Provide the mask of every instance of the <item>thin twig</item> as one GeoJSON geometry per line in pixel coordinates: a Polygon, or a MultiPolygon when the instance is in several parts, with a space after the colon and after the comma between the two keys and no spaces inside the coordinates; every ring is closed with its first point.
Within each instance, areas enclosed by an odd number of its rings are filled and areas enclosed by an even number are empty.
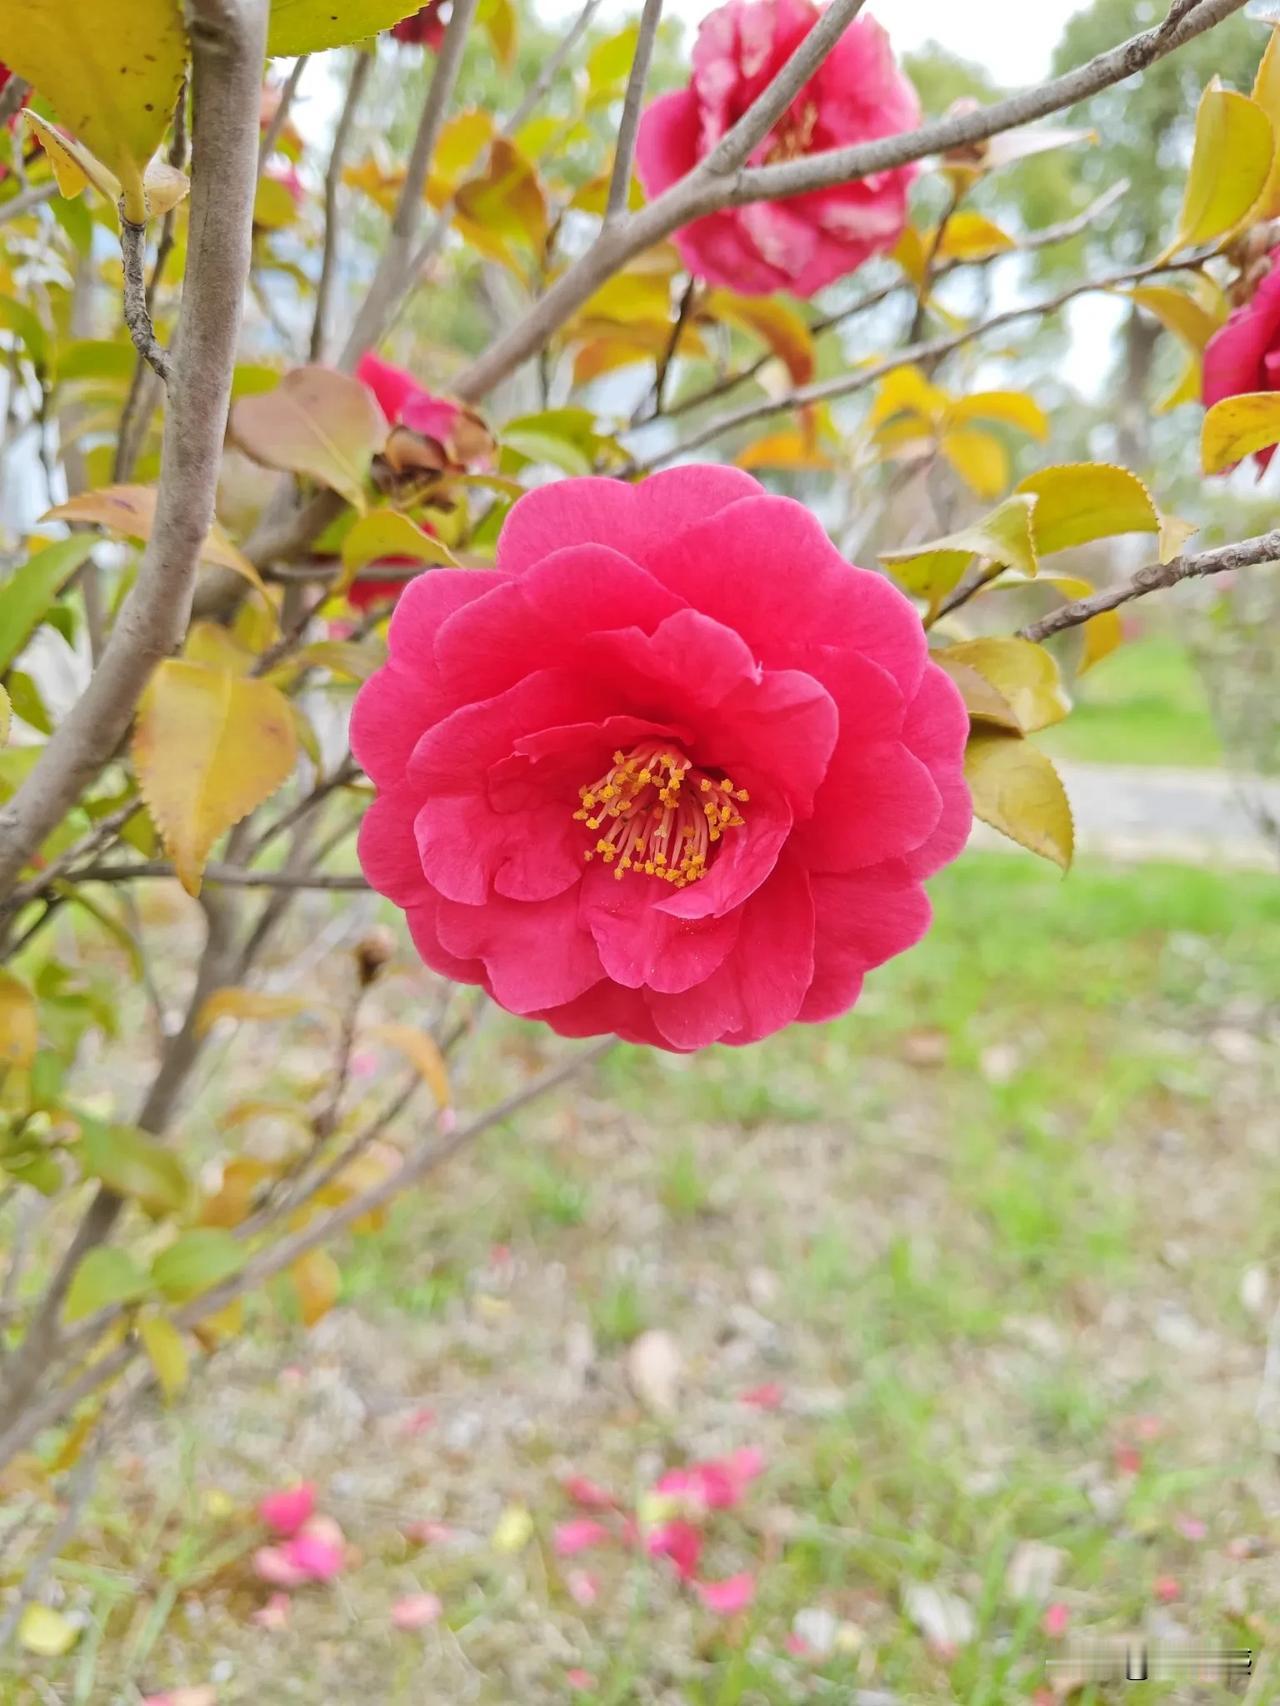
{"type": "Polygon", "coordinates": [[[322,260],[317,282],[314,315],[309,348],[309,359],[314,363],[322,360],[327,340],[328,311],[336,265],[339,230],[339,197],[344,159],[358,109],[373,63],[373,55],[357,48],[344,102],[336,124],[324,185],[324,236],[322,260]]]}
{"type": "Polygon", "coordinates": [[[509,136],[518,131],[536,110],[587,29],[603,0],[587,0],[585,5],[558,45],[543,63],[538,76],[528,90],[520,104],[505,124],[503,134],[509,136]]]}
{"type": "Polygon", "coordinates": [[[69,1475],[65,1509],[27,1568],[17,1593],[0,1622],[0,1652],[8,1646],[21,1620],[25,1608],[40,1591],[50,1567],[78,1528],[93,1487],[106,1439],[105,1430],[101,1430],[96,1438],[87,1445],[69,1475]]]}
{"type": "Polygon", "coordinates": [[[1194,578],[1201,578],[1280,560],[1280,528],[1265,534],[1201,553],[1181,555],[1164,564],[1157,563],[1146,566],[1126,581],[1061,606],[1019,630],[1020,638],[1041,642],[1054,634],[1085,623],[1092,617],[1155,591],[1194,578]]]}
{"type": "MultiPolygon", "coordinates": [[[[364,877],[316,872],[293,873],[282,871],[244,869],[239,866],[212,861],[204,867],[203,877],[206,882],[241,888],[264,888],[350,892],[365,892],[370,887],[364,877]]],[[[141,861],[136,863],[113,865],[90,865],[75,872],[74,881],[117,883],[146,879],[175,877],[173,865],[166,861],[141,861]]]]}
{"type": "Polygon", "coordinates": [[[645,0],[639,25],[636,45],[624,99],[605,214],[605,224],[614,221],[626,211],[628,204],[636,140],[657,31],[661,20],[663,0],[645,0]]]}
{"type": "Polygon", "coordinates": [[[296,60],[283,87],[275,110],[261,137],[258,154],[258,175],[260,176],[267,162],[274,151],[287,122],[293,102],[310,57],[304,54],[296,60]]]}
{"type": "Polygon", "coordinates": [[[136,350],[167,386],[170,375],[172,358],[156,336],[149,309],[145,269],[146,225],[135,223],[121,214],[120,223],[124,281],[124,317],[136,350]]]}
{"type": "Polygon", "coordinates": [[[0,125],[4,125],[20,111],[25,100],[31,92],[31,86],[29,82],[11,73],[4,87],[0,92],[0,125]]]}
{"type": "Polygon", "coordinates": [[[1082,294],[1113,289],[1160,272],[1198,269],[1214,251],[1205,251],[1175,262],[1156,261],[1067,287],[1052,296],[1011,308],[952,334],[908,346],[878,362],[757,401],[699,427],[693,434],[636,464],[632,471],[646,472],[689,453],[723,434],[781,412],[848,397],[868,388],[891,371],[907,365],[934,363],[965,345],[1020,319],[1050,314],[1082,294]]]}
{"type": "Polygon", "coordinates": [[[52,200],[59,192],[55,181],[50,181],[22,191],[7,201],[0,204],[0,225],[20,217],[52,200]]]}

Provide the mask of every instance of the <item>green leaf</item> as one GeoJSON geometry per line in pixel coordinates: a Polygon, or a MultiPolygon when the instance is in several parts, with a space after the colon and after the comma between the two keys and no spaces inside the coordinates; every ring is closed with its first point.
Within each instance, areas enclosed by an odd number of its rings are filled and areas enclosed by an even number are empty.
{"type": "Polygon", "coordinates": [[[0,673],[5,672],[27,643],[66,583],[94,549],[97,542],[93,536],[78,535],[51,543],[38,550],[5,581],[0,584],[0,673]]]}
{"type": "Polygon", "coordinates": [[[30,308],[8,296],[0,296],[0,327],[14,333],[25,347],[28,355],[38,374],[47,374],[50,369],[50,355],[46,333],[38,318],[30,308]]]}
{"type": "Polygon", "coordinates": [[[345,45],[374,36],[418,10],[422,0],[326,0],[271,0],[269,17],[267,51],[270,56],[293,57],[345,45]]]}
{"type": "Polygon", "coordinates": [[[8,742],[11,724],[12,708],[10,698],[4,686],[0,684],[0,747],[8,742]]]}
{"type": "Polygon", "coordinates": [[[1070,702],[1063,688],[1057,662],[1043,646],[1015,637],[989,637],[957,643],[934,655],[945,669],[955,662],[974,670],[992,686],[1013,712],[1019,729],[1026,734],[1062,721],[1070,712],[1070,702]]]}
{"type": "Polygon", "coordinates": [[[106,1124],[95,1119],[82,1118],[81,1162],[84,1175],[98,1179],[117,1194],[134,1200],[153,1217],[183,1211],[190,1197],[190,1186],[185,1170],[175,1154],[133,1127],[106,1124]]]}
{"type": "MultiPolygon", "coordinates": [[[[12,712],[33,728],[47,736],[53,733],[52,720],[44,704],[34,679],[24,671],[14,669],[10,673],[8,679],[8,697],[12,712]]],[[[4,721],[0,711],[0,724],[4,721]]]]}
{"type": "Polygon", "coordinates": [[[591,51],[587,59],[587,72],[589,91],[593,99],[618,92],[625,83],[634,61],[639,32],[638,25],[632,23],[615,34],[600,41],[591,51]]]}
{"type": "Polygon", "coordinates": [[[1168,252],[1213,240],[1233,229],[1245,218],[1267,186],[1275,151],[1272,123],[1264,109],[1251,98],[1224,88],[1215,76],[1204,91],[1197,112],[1193,153],[1175,239],[1168,252]]]}
{"type": "Polygon", "coordinates": [[[208,1290],[238,1271],[244,1263],[246,1251],[227,1230],[213,1227],[199,1227],[183,1233],[175,1242],[157,1255],[152,1263],[152,1279],[165,1295],[175,1301],[183,1301],[208,1290]]]}
{"type": "Polygon", "coordinates": [[[387,442],[387,423],[370,391],[355,378],[314,364],[289,371],[273,391],[240,397],[231,413],[231,433],[246,454],[266,466],[309,477],[334,490],[358,511],[365,510],[364,484],[373,456],[387,442]]]}
{"type": "Polygon", "coordinates": [[[158,1379],[167,1402],[171,1402],[186,1385],[189,1371],[189,1360],[184,1342],[176,1327],[166,1318],[158,1316],[146,1316],[138,1323],[138,1331],[147,1354],[158,1379]]]}
{"type": "Polygon", "coordinates": [[[1056,769],[1046,756],[1019,735],[979,728],[972,733],[965,753],[965,775],[972,795],[974,812],[979,818],[1024,847],[1068,870],[1073,856],[1074,832],[1071,809],[1056,769]]]}
{"type": "Polygon", "coordinates": [[[1177,518],[1163,516],[1149,490],[1137,476],[1123,467],[1101,463],[1076,463],[1045,468],[1020,481],[1015,492],[1037,497],[1032,526],[1037,553],[1045,555],[1103,538],[1134,532],[1158,533],[1160,562],[1172,560],[1195,528],[1177,518]]]}
{"type": "Polygon", "coordinates": [[[880,553],[880,559],[906,588],[936,604],[953,588],[975,557],[981,557],[1034,578],[1037,563],[1031,516],[1037,504],[1034,497],[1015,494],[974,524],[910,549],[880,553]]]}
{"type": "Polygon", "coordinates": [[[331,590],[335,595],[346,591],[363,568],[384,558],[402,557],[436,566],[460,567],[456,559],[441,540],[428,534],[408,517],[394,510],[382,509],[358,518],[345,537],[342,548],[343,574],[331,590]]]}
{"type": "Polygon", "coordinates": [[[1280,392],[1239,393],[1214,405],[1205,413],[1202,429],[1202,462],[1205,474],[1224,472],[1246,456],[1280,442],[1280,392]]]}
{"type": "Polygon", "coordinates": [[[65,1306],[65,1315],[68,1322],[75,1322],[114,1304],[131,1302],[142,1296],[149,1288],[148,1276],[128,1252],[120,1248],[103,1246],[90,1251],[76,1270],[69,1289],[65,1306]]]}

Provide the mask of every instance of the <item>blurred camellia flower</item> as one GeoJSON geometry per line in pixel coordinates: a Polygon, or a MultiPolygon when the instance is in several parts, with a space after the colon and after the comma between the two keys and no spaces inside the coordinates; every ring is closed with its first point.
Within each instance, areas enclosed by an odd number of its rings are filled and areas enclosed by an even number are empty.
{"type": "Polygon", "coordinates": [[[446,0],[430,0],[427,4],[392,27],[391,33],[395,39],[403,43],[425,46],[437,52],[443,42],[446,20],[440,17],[446,0]]]}
{"type": "Polygon", "coordinates": [[[327,1582],[341,1573],[346,1561],[346,1548],[341,1529],[333,1519],[322,1516],[312,1516],[294,1534],[279,1545],[259,1548],[254,1557],[254,1569],[259,1578],[277,1588],[291,1589],[313,1582],[327,1582]]]}
{"type": "Polygon", "coordinates": [[[687,465],[636,484],[569,478],[524,495],[506,517],[493,571],[434,570],[409,583],[390,625],[388,663],[360,689],[352,720],[353,748],[379,792],[360,829],[360,857],[370,884],[405,909],[418,952],[441,975],[484,986],[500,1005],[573,1036],[610,1033],[675,1051],[752,1042],[796,1020],[823,1021],[853,1005],[866,971],[917,942],[931,918],[921,881],[962,849],[972,817],[961,766],[969,722],[958,689],[930,659],[916,608],[883,577],[848,564],[803,505],[765,492],[739,469],[687,465]]]}
{"type": "Polygon", "coordinates": [[[316,1486],[311,1482],[303,1482],[291,1487],[270,1493],[261,1500],[258,1506],[258,1514],[262,1521],[278,1535],[286,1538],[292,1537],[314,1513],[316,1486]]]}
{"type": "MultiPolygon", "coordinates": [[[[742,293],[757,294],[785,290],[805,298],[896,244],[906,224],[908,189],[917,169],[911,165],[775,202],[755,202],[697,219],[673,237],[685,265],[695,276],[742,293]]],[[[648,195],[655,198],[709,154],[782,67],[822,15],[814,0],[730,0],[703,21],[693,50],[690,86],[657,98],[644,113],[637,144],[637,170],[648,195]]],[[[917,126],[922,112],[915,90],[896,65],[884,30],[868,16],[851,23],[829,56],[749,157],[750,165],[770,164],[899,133],[917,126]]]]}
{"type": "MultiPolygon", "coordinates": [[[[1203,361],[1203,401],[1206,408],[1238,394],[1280,391],[1280,248],[1271,250],[1266,269],[1257,282],[1249,301],[1234,309],[1225,324],[1216,331],[1205,346],[1203,361]]],[[[1256,452],[1254,459],[1260,473],[1266,470],[1276,450],[1273,445],[1256,452]]]]}

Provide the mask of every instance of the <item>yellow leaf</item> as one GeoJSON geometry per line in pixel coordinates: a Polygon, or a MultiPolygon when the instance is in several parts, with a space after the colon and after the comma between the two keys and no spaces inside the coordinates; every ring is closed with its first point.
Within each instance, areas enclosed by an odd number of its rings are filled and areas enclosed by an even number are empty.
{"type": "Polygon", "coordinates": [[[961,210],[952,214],[945,226],[937,251],[938,257],[946,259],[976,259],[1014,249],[1016,245],[1012,237],[987,217],[974,211],[961,210]]]}
{"type": "Polygon", "coordinates": [[[533,1520],[528,1510],[523,1505],[513,1504],[506,1507],[501,1514],[491,1538],[492,1549],[499,1554],[509,1555],[517,1553],[527,1545],[534,1532],[533,1520]]]}
{"type": "Polygon", "coordinates": [[[38,1049],[38,1020],[36,1003],[31,993],[19,979],[4,968],[0,968],[0,1065],[24,1069],[30,1066],[38,1049]]]}
{"type": "Polygon", "coordinates": [[[331,1254],[319,1249],[313,1249],[294,1262],[289,1271],[298,1296],[302,1320],[307,1327],[312,1326],[331,1310],[339,1297],[341,1286],[341,1273],[331,1254]]]}
{"type": "Polygon", "coordinates": [[[390,27],[419,8],[420,0],[318,0],[270,0],[267,49],[268,56],[295,57],[365,40],[390,27]]]}
{"type": "Polygon", "coordinates": [[[971,719],[988,722],[1021,733],[1021,726],[1012,708],[999,691],[983,676],[967,664],[949,655],[947,649],[931,653],[933,659],[952,679],[960,689],[971,719]]]}
{"type": "Polygon", "coordinates": [[[212,992],[202,1006],[196,1020],[196,1036],[205,1036],[216,1023],[225,1018],[263,1020],[289,1018],[314,1009],[315,1003],[305,995],[274,994],[237,987],[223,987],[212,992]]]}
{"type": "Polygon", "coordinates": [[[488,35],[495,55],[502,66],[509,70],[513,64],[517,43],[517,15],[513,0],[481,0],[476,16],[477,23],[488,35]]]}
{"type": "Polygon", "coordinates": [[[988,391],[975,393],[952,402],[947,411],[947,421],[953,424],[962,424],[975,420],[997,421],[1014,427],[1040,441],[1047,439],[1051,427],[1048,418],[1038,403],[1028,393],[1015,391],[988,391]]]}
{"type": "Polygon", "coordinates": [[[51,1658],[62,1656],[74,1646],[81,1631],[57,1610],[37,1602],[28,1605],[23,1612],[17,1628],[18,1643],[25,1650],[41,1657],[51,1658]]]}
{"type": "Polygon", "coordinates": [[[229,1229],[241,1224],[253,1209],[259,1188],[266,1180],[275,1176],[278,1170],[262,1160],[244,1156],[232,1158],[223,1165],[218,1191],[200,1204],[199,1225],[229,1229]]]}
{"type": "Polygon", "coordinates": [[[1070,806],[1056,770],[1047,757],[1026,740],[1014,734],[978,729],[971,734],[965,756],[965,775],[972,794],[974,812],[979,818],[1023,846],[1068,870],[1073,855],[1074,833],[1070,806]]]}
{"type": "MultiPolygon", "coordinates": [[[[1262,57],[1252,91],[1252,98],[1266,113],[1272,124],[1275,136],[1280,142],[1280,28],[1274,27],[1262,57]]],[[[1280,214],[1280,147],[1278,147],[1267,181],[1257,203],[1251,211],[1253,219],[1260,221],[1269,220],[1280,214]]]]}
{"type": "Polygon", "coordinates": [[[387,423],[370,391],[354,377],[315,364],[289,371],[273,391],[239,398],[231,413],[231,433],[247,455],[266,466],[305,475],[333,489],[359,512],[365,508],[364,483],[374,453],[382,448],[387,438],[387,423]]]}
{"type": "Polygon", "coordinates": [[[891,252],[891,258],[897,261],[918,291],[925,281],[926,251],[924,241],[919,228],[908,225],[891,252]]]}
{"type": "Polygon", "coordinates": [[[1150,312],[1169,330],[1173,332],[1193,351],[1200,353],[1221,324],[1221,317],[1216,317],[1203,305],[1187,292],[1170,286],[1145,285],[1115,292],[1121,296],[1125,296],[1150,312]]]}
{"type": "MultiPolygon", "coordinates": [[[[46,512],[41,521],[58,520],[101,526],[108,531],[146,543],[150,539],[155,523],[157,492],[156,487],[141,485],[115,485],[81,493],[46,512]]],[[[269,595],[255,567],[238,549],[215,521],[207,534],[200,553],[201,561],[236,572],[257,588],[269,604],[269,595]]]]}
{"type": "Polygon", "coordinates": [[[397,1023],[380,1023],[369,1028],[369,1035],[387,1044],[406,1057],[417,1070],[431,1090],[439,1107],[448,1107],[452,1098],[446,1063],[437,1044],[429,1035],[409,1025],[397,1023]]]}
{"type": "Polygon", "coordinates": [[[826,470],[833,466],[830,458],[819,448],[811,435],[792,429],[767,435],[748,446],[735,457],[735,464],[744,469],[765,467],[780,468],[804,468],[826,470]]]}
{"type": "Polygon", "coordinates": [[[1163,517],[1148,489],[1135,474],[1121,467],[1100,463],[1064,464],[1040,470],[1019,482],[1016,492],[1034,494],[1037,499],[1032,526],[1038,552],[1044,555],[1104,538],[1131,532],[1154,532],[1160,535],[1160,561],[1168,561],[1194,529],[1172,517],[1163,517]]]}
{"type": "Polygon", "coordinates": [[[331,590],[334,595],[344,593],[364,567],[383,558],[400,557],[438,566],[460,567],[458,561],[439,539],[428,534],[406,516],[396,511],[383,509],[372,512],[358,519],[347,533],[342,546],[342,574],[331,590]]]}
{"type": "Polygon", "coordinates": [[[492,142],[485,171],[461,185],[456,192],[455,203],[460,218],[472,228],[477,228],[491,237],[516,238],[536,251],[547,232],[547,209],[544,195],[534,167],[509,140],[499,137],[492,142]]]}
{"type": "Polygon", "coordinates": [[[160,1316],[144,1316],[138,1323],[138,1332],[167,1402],[171,1402],[186,1384],[189,1370],[188,1356],[182,1337],[170,1320],[160,1316]]]}
{"type": "MultiPolygon", "coordinates": [[[[424,196],[434,207],[443,207],[495,134],[495,121],[492,114],[482,109],[469,109],[457,114],[444,125],[432,161],[431,174],[424,189],[424,196]]],[[[353,169],[368,175],[371,163],[367,162],[361,167],[353,169]]],[[[362,179],[358,187],[370,188],[362,179]]]]}
{"type": "Polygon", "coordinates": [[[58,0],[54,5],[27,0],[0,0],[0,35],[5,63],[46,98],[63,124],[114,174],[122,187],[124,216],[139,224],[148,216],[142,176],[172,116],[187,61],[187,43],[180,0],[58,0]]]}
{"type": "Polygon", "coordinates": [[[968,527],[913,548],[880,553],[880,559],[907,589],[929,599],[934,607],[956,584],[975,557],[982,557],[1033,578],[1037,571],[1037,561],[1032,529],[1032,516],[1036,499],[1016,494],[968,527]]]}
{"type": "Polygon", "coordinates": [[[1231,396],[1212,406],[1205,414],[1202,430],[1202,463],[1205,474],[1222,473],[1247,455],[1280,443],[1280,392],[1255,392],[1231,396]]]}
{"type": "Polygon", "coordinates": [[[945,431],[939,440],[942,453],[968,487],[980,498],[995,498],[1006,488],[1010,474],[1008,454],[998,438],[977,428],[962,427],[945,431]]]}
{"type": "Polygon", "coordinates": [[[292,771],[297,755],[297,732],[288,701],[272,684],[173,659],[160,663],[141,700],[133,741],[133,761],[141,792],[182,883],[191,895],[198,894],[204,865],[214,841],[277,790],[292,771]]]}
{"type": "Polygon", "coordinates": [[[1233,229],[1248,215],[1267,185],[1275,149],[1273,126],[1265,110],[1251,98],[1224,88],[1215,76],[1204,91],[1197,112],[1193,153],[1176,235],[1169,252],[1213,240],[1233,229]]]}
{"type": "Polygon", "coordinates": [[[875,400],[868,414],[867,425],[874,428],[903,412],[918,414],[931,423],[940,419],[948,403],[947,395],[931,383],[921,369],[910,363],[889,371],[878,385],[875,400]]]}
{"type": "Polygon", "coordinates": [[[90,183],[101,192],[115,208],[121,196],[121,185],[113,173],[87,149],[70,137],[65,136],[37,114],[28,110],[22,115],[49,159],[60,194],[69,199],[76,199],[90,183]]]}
{"type": "Polygon", "coordinates": [[[955,661],[977,671],[999,694],[1013,711],[1022,732],[1029,733],[1062,721],[1072,708],[1063,688],[1056,660],[1043,646],[1015,637],[986,637],[952,645],[936,655],[944,667],[955,661]]]}
{"type": "Polygon", "coordinates": [[[700,306],[699,317],[723,320],[738,326],[764,341],[786,367],[794,384],[804,385],[813,377],[815,363],[812,334],[807,323],[799,313],[778,297],[743,297],[717,288],[707,293],[700,306]]]}
{"type": "Polygon", "coordinates": [[[1183,404],[1201,401],[1203,393],[1203,363],[1200,356],[1191,353],[1187,359],[1182,374],[1167,391],[1154,403],[1154,413],[1164,414],[1183,404]]]}

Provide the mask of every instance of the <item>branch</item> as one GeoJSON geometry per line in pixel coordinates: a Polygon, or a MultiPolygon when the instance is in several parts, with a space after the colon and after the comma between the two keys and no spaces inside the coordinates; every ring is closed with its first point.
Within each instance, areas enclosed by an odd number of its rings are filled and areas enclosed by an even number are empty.
{"type": "Polygon", "coordinates": [[[637,135],[657,31],[661,18],[664,0],[645,0],[638,31],[637,43],[624,99],[605,214],[605,224],[620,218],[627,209],[637,135]]]}
{"type": "Polygon", "coordinates": [[[356,115],[373,62],[373,55],[357,49],[345,98],[336,126],[324,184],[324,202],[325,218],[322,262],[316,288],[316,296],[308,359],[314,363],[322,360],[327,338],[328,309],[337,255],[338,221],[338,194],[341,183],[343,162],[356,115]]]}
{"type": "Polygon", "coordinates": [[[56,181],[51,181],[25,190],[0,205],[0,224],[13,220],[43,205],[51,200],[59,193],[56,181]]]}
{"type": "Polygon", "coordinates": [[[135,583],[87,689],[48,742],[27,781],[0,811],[0,894],[6,893],[30,857],[117,748],[128,729],[136,704],[156,664],[176,648],[187,628],[194,579],[204,539],[211,523],[250,253],[250,232],[256,180],[259,86],[265,47],[267,0],[188,0],[195,87],[194,171],[183,304],[165,431],[155,525],[135,583]]]}
{"type": "Polygon", "coordinates": [[[1214,251],[1201,251],[1178,262],[1153,261],[1095,280],[1073,284],[1052,296],[1011,308],[958,332],[908,346],[874,364],[753,402],[698,429],[688,438],[633,466],[632,472],[647,472],[706,444],[724,433],[784,411],[854,395],[874,384],[892,370],[915,363],[934,363],[966,344],[1022,318],[1049,315],[1080,295],[1111,289],[1160,272],[1197,269],[1214,251]]]}
{"type": "Polygon", "coordinates": [[[477,0],[453,0],[451,14],[422,110],[410,158],[388,238],[368,292],[357,315],[338,364],[345,371],[353,370],[361,355],[379,341],[415,279],[414,254],[424,213],[424,190],[439,135],[445,121],[461,65],[466,36],[477,8],[477,0]]]}
{"type": "Polygon", "coordinates": [[[1201,553],[1182,555],[1165,564],[1152,564],[1140,570],[1128,580],[1089,596],[1061,606],[1019,630],[1019,636],[1030,641],[1041,641],[1054,634],[1082,624],[1097,615],[1155,591],[1189,579],[1205,577],[1280,560],[1280,528],[1265,534],[1201,553]]]}
{"type": "MultiPolygon", "coordinates": [[[[312,1249],[328,1242],[366,1215],[382,1207],[474,1141],[478,1136],[561,1084],[598,1059],[614,1045],[612,1037],[582,1050],[444,1137],[407,1158],[402,1166],[372,1187],[252,1257],[238,1273],[174,1313],[172,1320],[179,1329],[186,1330],[289,1266],[312,1249]]],[[[0,1435],[0,1467],[44,1429],[66,1416],[76,1404],[122,1372],[138,1353],[132,1339],[81,1371],[73,1380],[18,1415],[0,1435]]]]}
{"type": "Polygon", "coordinates": [[[172,358],[156,336],[149,307],[145,270],[146,226],[127,219],[122,212],[120,220],[124,281],[123,313],[125,321],[137,352],[166,384],[170,377],[172,358]]]}
{"type": "Polygon", "coordinates": [[[579,14],[556,48],[545,61],[537,78],[504,127],[503,134],[509,136],[520,129],[537,108],[588,27],[603,0],[587,0],[579,14]]]}
{"type": "Polygon", "coordinates": [[[0,94],[0,125],[4,125],[20,111],[24,101],[31,92],[31,86],[29,82],[11,73],[9,78],[0,94]]]}
{"type": "MultiPolygon", "coordinates": [[[[214,861],[205,866],[203,877],[210,883],[242,888],[262,888],[348,892],[367,892],[370,884],[361,876],[317,872],[259,871],[214,861]]],[[[146,861],[119,865],[91,865],[74,872],[70,881],[124,882],[152,878],[174,878],[173,866],[166,861],[146,861]]]]}
{"type": "MultiPolygon", "coordinates": [[[[1016,97],[922,126],[916,131],[769,166],[730,173],[712,168],[715,152],[654,201],[625,220],[603,230],[589,249],[530,310],[528,314],[456,379],[453,390],[465,401],[476,401],[530,356],[616,271],[632,257],[693,220],[729,206],[784,197],[860,179],[954,147],[973,143],[1069,107],[1138,72],[1241,9],[1246,0],[1205,0],[1170,32],[1159,27],[1142,33],[1070,73],[1016,97]]],[[[740,124],[747,122],[771,93],[768,89],[740,124]]],[[[770,88],[787,78],[794,54],[770,88]]],[[[801,54],[823,25],[819,24],[797,51],[801,54]]]]}
{"type": "Polygon", "coordinates": [[[295,61],[288,78],[282,88],[276,109],[262,134],[259,146],[257,171],[260,176],[274,150],[288,120],[290,110],[310,57],[304,54],[295,61]]]}

